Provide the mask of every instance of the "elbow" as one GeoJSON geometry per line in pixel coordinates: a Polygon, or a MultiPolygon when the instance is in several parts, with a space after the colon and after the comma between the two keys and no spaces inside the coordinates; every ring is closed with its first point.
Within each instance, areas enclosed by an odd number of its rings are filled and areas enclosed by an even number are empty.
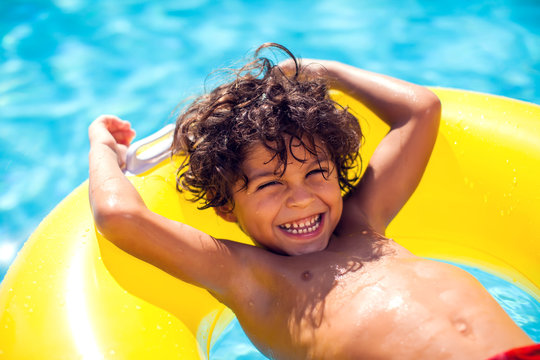
{"type": "Polygon", "coordinates": [[[437,127],[440,121],[442,108],[441,102],[437,95],[430,90],[425,88],[425,94],[422,94],[422,101],[419,102],[419,106],[418,113],[422,116],[420,117],[430,122],[437,127]]]}
{"type": "Polygon", "coordinates": [[[385,121],[393,127],[399,127],[404,125],[410,121],[414,123],[422,123],[422,126],[430,126],[430,128],[437,129],[440,121],[442,105],[440,99],[430,89],[420,86],[415,86],[412,91],[406,94],[403,98],[401,103],[393,109],[393,113],[386,117],[390,119],[395,119],[392,121],[385,121]]]}
{"type": "Polygon", "coordinates": [[[126,235],[136,222],[139,211],[133,207],[129,207],[113,202],[109,202],[98,206],[92,206],[95,225],[101,234],[112,242],[117,243],[126,235]]]}

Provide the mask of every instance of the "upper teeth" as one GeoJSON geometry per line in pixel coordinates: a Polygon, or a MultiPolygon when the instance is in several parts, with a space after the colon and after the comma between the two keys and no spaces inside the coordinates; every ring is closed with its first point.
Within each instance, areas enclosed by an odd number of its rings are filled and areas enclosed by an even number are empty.
{"type": "Polygon", "coordinates": [[[294,234],[311,232],[315,230],[319,227],[321,215],[316,215],[313,217],[296,222],[288,223],[279,226],[283,229],[294,234]]]}

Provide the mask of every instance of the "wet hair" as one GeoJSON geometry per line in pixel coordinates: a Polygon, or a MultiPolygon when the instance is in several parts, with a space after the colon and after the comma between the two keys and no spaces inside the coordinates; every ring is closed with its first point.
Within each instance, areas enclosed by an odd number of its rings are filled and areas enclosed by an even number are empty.
{"type": "Polygon", "coordinates": [[[193,201],[202,201],[201,209],[229,204],[233,205],[233,187],[241,179],[247,187],[247,177],[242,171],[242,164],[253,145],[262,144],[272,155],[272,159],[277,158],[281,176],[285,172],[289,153],[298,161],[308,160],[295,157],[295,148],[299,145],[318,158],[323,154],[334,164],[340,187],[344,192],[350,191],[359,178],[361,167],[359,149],[362,135],[358,121],[352,114],[329,97],[327,82],[321,78],[310,78],[304,74],[305,69],[289,50],[279,44],[267,43],[259,47],[255,52],[252,60],[239,69],[233,71],[233,79],[196,99],[177,117],[172,148],[173,155],[186,156],[177,173],[177,190],[191,192],[193,201]],[[264,48],[277,49],[289,56],[295,64],[295,74],[288,75],[268,58],[258,56],[264,48]]]}

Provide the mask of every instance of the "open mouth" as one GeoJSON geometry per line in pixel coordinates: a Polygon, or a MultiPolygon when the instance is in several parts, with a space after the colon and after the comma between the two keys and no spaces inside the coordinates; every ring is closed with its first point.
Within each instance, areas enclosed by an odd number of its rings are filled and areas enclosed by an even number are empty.
{"type": "Polygon", "coordinates": [[[292,222],[279,225],[279,228],[291,234],[308,234],[316,231],[320,227],[322,216],[321,214],[318,214],[307,218],[292,222]]]}

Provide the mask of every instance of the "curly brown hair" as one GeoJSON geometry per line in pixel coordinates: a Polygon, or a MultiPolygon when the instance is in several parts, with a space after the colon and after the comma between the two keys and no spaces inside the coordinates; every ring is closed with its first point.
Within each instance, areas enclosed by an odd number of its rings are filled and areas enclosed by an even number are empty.
{"type": "MultiPolygon", "coordinates": [[[[302,75],[304,69],[292,53],[282,45],[266,42],[255,51],[253,60],[234,72],[234,80],[219,86],[209,93],[199,97],[177,118],[172,147],[173,155],[186,156],[177,173],[177,188],[180,192],[187,190],[193,194],[193,201],[203,200],[202,209],[230,204],[234,206],[232,194],[233,187],[241,178],[247,186],[247,176],[240,170],[248,149],[255,144],[263,144],[277,160],[283,175],[286,170],[288,153],[293,154],[291,146],[296,147],[298,142],[310,153],[316,156],[321,149],[333,163],[337,172],[340,188],[347,193],[359,178],[361,167],[359,150],[362,133],[357,119],[345,108],[336,103],[329,97],[327,82],[322,78],[313,79],[302,75]],[[293,76],[286,75],[281,68],[265,57],[259,57],[260,51],[266,48],[276,48],[287,54],[294,62],[296,71],[293,76]],[[323,144],[324,149],[317,147],[315,140],[323,144]]],[[[295,159],[302,162],[306,159],[295,159]]]]}

